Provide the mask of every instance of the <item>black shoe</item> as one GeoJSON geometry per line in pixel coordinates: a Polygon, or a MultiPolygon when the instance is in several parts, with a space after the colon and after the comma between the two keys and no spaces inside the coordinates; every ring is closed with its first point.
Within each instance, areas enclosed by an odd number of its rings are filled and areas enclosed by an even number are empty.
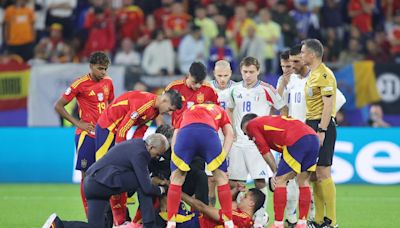
{"type": "Polygon", "coordinates": [[[284,222],[284,227],[287,228],[295,228],[295,227],[297,223],[298,222],[293,223],[289,222],[287,218],[284,222]]]}
{"type": "Polygon", "coordinates": [[[307,223],[307,228],[320,228],[320,225],[315,222],[316,221],[308,220],[307,223]]]}
{"type": "Polygon", "coordinates": [[[320,226],[320,228],[338,228],[338,224],[334,225],[332,225],[332,220],[326,217],[324,217],[324,221],[320,226]]]}

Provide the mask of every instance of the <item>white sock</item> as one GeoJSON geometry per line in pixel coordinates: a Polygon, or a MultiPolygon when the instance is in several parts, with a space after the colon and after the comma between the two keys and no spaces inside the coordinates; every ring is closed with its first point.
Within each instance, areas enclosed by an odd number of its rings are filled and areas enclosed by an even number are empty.
{"type": "Polygon", "coordinates": [[[295,180],[296,179],[290,179],[287,185],[287,202],[285,210],[286,217],[289,222],[292,223],[296,223],[297,221],[297,212],[296,214],[298,204],[299,190],[297,183],[295,180]]]}
{"type": "Polygon", "coordinates": [[[274,221],[275,226],[279,226],[283,225],[283,221],[274,221]]]}
{"type": "Polygon", "coordinates": [[[298,220],[297,224],[301,225],[302,224],[306,224],[306,220],[300,220],[302,219],[298,220]]]}
{"type": "Polygon", "coordinates": [[[232,220],[227,220],[229,221],[225,221],[224,224],[226,227],[230,228],[234,228],[234,224],[232,220]]]}

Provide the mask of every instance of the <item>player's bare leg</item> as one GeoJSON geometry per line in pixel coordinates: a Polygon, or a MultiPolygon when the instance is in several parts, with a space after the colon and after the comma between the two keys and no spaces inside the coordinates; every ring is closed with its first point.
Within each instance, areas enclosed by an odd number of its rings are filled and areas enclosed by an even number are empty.
{"type": "Polygon", "coordinates": [[[178,169],[175,169],[171,174],[170,179],[170,183],[167,196],[167,209],[168,219],[167,228],[175,228],[176,226],[175,217],[178,212],[181,198],[182,186],[185,180],[186,176],[186,172],[178,169]]]}
{"type": "Polygon", "coordinates": [[[217,169],[213,171],[213,175],[217,184],[218,193],[218,197],[223,215],[225,228],[226,227],[231,228],[235,227],[234,226],[232,219],[232,199],[231,190],[227,174],[223,171],[219,169],[217,169]]]}
{"type": "Polygon", "coordinates": [[[299,227],[306,227],[306,224],[309,210],[311,203],[311,195],[310,186],[309,179],[310,181],[311,172],[306,171],[301,173],[297,176],[297,180],[299,187],[299,218],[298,223],[299,227]]]}
{"type": "Polygon", "coordinates": [[[287,173],[273,178],[275,182],[274,199],[274,205],[275,219],[274,224],[269,227],[276,228],[283,228],[283,223],[284,215],[287,199],[287,194],[286,187],[287,181],[295,177],[296,173],[292,171],[291,171],[287,173]]]}
{"type": "Polygon", "coordinates": [[[208,195],[209,197],[209,204],[210,206],[215,207],[216,199],[215,190],[216,186],[216,182],[214,177],[212,176],[208,176],[208,181],[209,191],[208,195]]]}

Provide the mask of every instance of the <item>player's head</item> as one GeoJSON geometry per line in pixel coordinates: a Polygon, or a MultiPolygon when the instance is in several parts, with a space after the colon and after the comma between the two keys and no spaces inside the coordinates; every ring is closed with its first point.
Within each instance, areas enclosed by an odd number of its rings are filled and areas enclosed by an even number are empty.
{"type": "Polygon", "coordinates": [[[258,76],[260,73],[260,64],[258,60],[256,58],[252,57],[246,57],[241,61],[240,66],[240,70],[242,77],[243,80],[246,85],[246,86],[253,85],[258,80],[258,76]]]}
{"type": "Polygon", "coordinates": [[[159,133],[156,133],[149,135],[145,140],[146,147],[152,158],[155,158],[161,156],[169,147],[169,143],[166,137],[163,135],[159,133]]]}
{"type": "Polygon", "coordinates": [[[215,63],[214,71],[213,71],[215,79],[220,87],[225,88],[227,85],[232,75],[232,72],[231,67],[229,62],[225,60],[220,60],[215,63]]]}
{"type": "Polygon", "coordinates": [[[107,70],[110,64],[110,60],[108,56],[103,52],[94,52],[90,55],[89,60],[91,72],[91,75],[94,79],[98,81],[105,77],[107,73],[107,70]]]}
{"type": "Polygon", "coordinates": [[[251,113],[247,113],[249,114],[244,115],[241,122],[241,128],[245,135],[247,135],[247,130],[246,130],[248,122],[257,117],[258,117],[257,114],[251,113]]]}
{"type": "Polygon", "coordinates": [[[289,60],[289,50],[286,50],[280,54],[280,63],[283,74],[288,74],[292,73],[292,66],[290,61],[289,60]]]}
{"type": "Polygon", "coordinates": [[[263,192],[256,188],[251,188],[245,195],[241,200],[238,206],[239,209],[244,210],[247,208],[251,209],[253,213],[254,213],[262,207],[265,201],[265,195],[263,192]]]}
{"type": "Polygon", "coordinates": [[[164,135],[168,140],[170,142],[172,138],[174,129],[169,125],[167,124],[163,124],[156,128],[155,133],[159,133],[164,135]]]}
{"type": "Polygon", "coordinates": [[[200,88],[205,79],[207,75],[206,71],[206,67],[200,62],[193,62],[190,67],[189,70],[189,75],[186,82],[188,86],[189,87],[194,90],[196,90],[200,88]]]}
{"type": "Polygon", "coordinates": [[[307,39],[303,41],[302,40],[301,55],[301,56],[305,64],[306,65],[310,65],[316,60],[322,60],[323,55],[323,51],[324,49],[322,44],[319,40],[315,39],[307,39]]]}
{"type": "Polygon", "coordinates": [[[301,56],[301,50],[302,46],[303,45],[299,44],[294,46],[289,50],[289,59],[292,66],[294,73],[299,74],[302,72],[305,66],[301,56]]]}
{"type": "Polygon", "coordinates": [[[168,112],[177,110],[182,108],[182,95],[178,92],[175,90],[169,90],[167,91],[157,98],[156,105],[155,105],[157,108],[160,114],[163,114],[168,112]]]}

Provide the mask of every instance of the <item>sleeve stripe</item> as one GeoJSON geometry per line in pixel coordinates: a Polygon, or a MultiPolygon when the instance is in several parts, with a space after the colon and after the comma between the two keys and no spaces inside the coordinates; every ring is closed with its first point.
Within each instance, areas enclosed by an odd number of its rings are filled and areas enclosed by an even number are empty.
{"type": "Polygon", "coordinates": [[[123,137],[127,134],[125,134],[127,131],[128,130],[133,126],[131,125],[135,122],[131,119],[129,119],[129,120],[121,129],[119,133],[119,137],[123,137]]]}
{"type": "Polygon", "coordinates": [[[151,107],[155,104],[155,100],[154,99],[150,101],[141,106],[141,107],[136,111],[140,114],[144,113],[147,109],[151,107]]]}
{"type": "Polygon", "coordinates": [[[184,84],[184,80],[177,80],[172,82],[165,88],[165,92],[166,91],[170,90],[173,86],[178,85],[184,84]]]}
{"type": "Polygon", "coordinates": [[[85,81],[89,80],[89,76],[87,75],[85,75],[85,76],[77,80],[71,84],[71,87],[74,89],[80,84],[85,81]]]}

